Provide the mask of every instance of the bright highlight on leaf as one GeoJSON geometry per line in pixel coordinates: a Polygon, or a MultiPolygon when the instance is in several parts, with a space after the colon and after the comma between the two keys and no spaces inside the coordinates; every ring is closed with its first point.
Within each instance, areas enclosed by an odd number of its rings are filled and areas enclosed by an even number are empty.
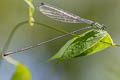
{"type": "Polygon", "coordinates": [[[34,21],[35,21],[33,16],[34,14],[35,9],[32,3],[32,0],[24,0],[29,6],[29,23],[32,27],[34,25],[34,21]]]}
{"type": "Polygon", "coordinates": [[[97,52],[102,50],[110,46],[111,45],[113,45],[113,42],[109,34],[105,31],[103,30],[93,29],[81,35],[78,36],[80,37],[75,37],[67,42],[58,52],[58,53],[54,55],[54,56],[47,60],[50,61],[56,59],[58,59],[57,63],[62,62],[62,61],[78,57],[83,56],[90,55],[97,52]]]}
{"type": "Polygon", "coordinates": [[[19,63],[16,67],[16,70],[11,79],[12,80],[32,80],[32,76],[30,70],[27,68],[28,67],[23,64],[19,63]]]}

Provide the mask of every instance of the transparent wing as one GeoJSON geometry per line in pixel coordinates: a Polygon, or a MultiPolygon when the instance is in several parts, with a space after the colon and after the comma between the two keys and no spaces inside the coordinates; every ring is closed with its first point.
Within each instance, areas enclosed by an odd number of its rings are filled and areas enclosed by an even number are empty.
{"type": "Polygon", "coordinates": [[[58,8],[56,8],[47,4],[41,3],[40,7],[39,8],[40,12],[49,17],[59,21],[71,23],[83,23],[92,24],[93,22],[93,21],[86,19],[80,17],[71,13],[70,13],[58,8]]]}

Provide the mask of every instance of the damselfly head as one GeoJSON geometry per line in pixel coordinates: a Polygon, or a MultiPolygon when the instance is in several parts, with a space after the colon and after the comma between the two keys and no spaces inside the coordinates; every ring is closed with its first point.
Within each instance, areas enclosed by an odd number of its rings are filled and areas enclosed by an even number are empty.
{"type": "Polygon", "coordinates": [[[105,30],[106,30],[107,27],[103,24],[101,25],[104,26],[100,29],[105,30]]]}
{"type": "Polygon", "coordinates": [[[106,27],[103,23],[102,25],[96,22],[92,25],[95,29],[104,30],[106,29],[106,27]]]}

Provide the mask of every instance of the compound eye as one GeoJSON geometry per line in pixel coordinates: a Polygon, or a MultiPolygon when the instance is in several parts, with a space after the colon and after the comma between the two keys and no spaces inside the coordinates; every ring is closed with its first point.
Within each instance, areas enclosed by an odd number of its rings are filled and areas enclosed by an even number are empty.
{"type": "Polygon", "coordinates": [[[108,27],[105,26],[103,26],[103,30],[104,30],[108,27]]]}
{"type": "Polygon", "coordinates": [[[102,26],[102,30],[105,30],[107,27],[103,24],[102,23],[103,28],[102,26]]]}

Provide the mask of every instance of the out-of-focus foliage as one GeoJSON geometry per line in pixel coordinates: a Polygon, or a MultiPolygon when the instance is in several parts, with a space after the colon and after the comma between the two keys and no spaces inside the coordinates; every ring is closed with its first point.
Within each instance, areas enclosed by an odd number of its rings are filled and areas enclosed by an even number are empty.
{"type": "Polygon", "coordinates": [[[16,65],[16,70],[13,75],[11,79],[12,80],[32,80],[32,77],[30,76],[32,76],[30,71],[27,67],[26,65],[19,63],[20,64],[16,65]]]}
{"type": "Polygon", "coordinates": [[[34,17],[34,13],[35,9],[32,3],[32,0],[24,0],[29,6],[29,23],[32,27],[34,24],[34,20],[35,22],[33,15],[34,17]]]}

